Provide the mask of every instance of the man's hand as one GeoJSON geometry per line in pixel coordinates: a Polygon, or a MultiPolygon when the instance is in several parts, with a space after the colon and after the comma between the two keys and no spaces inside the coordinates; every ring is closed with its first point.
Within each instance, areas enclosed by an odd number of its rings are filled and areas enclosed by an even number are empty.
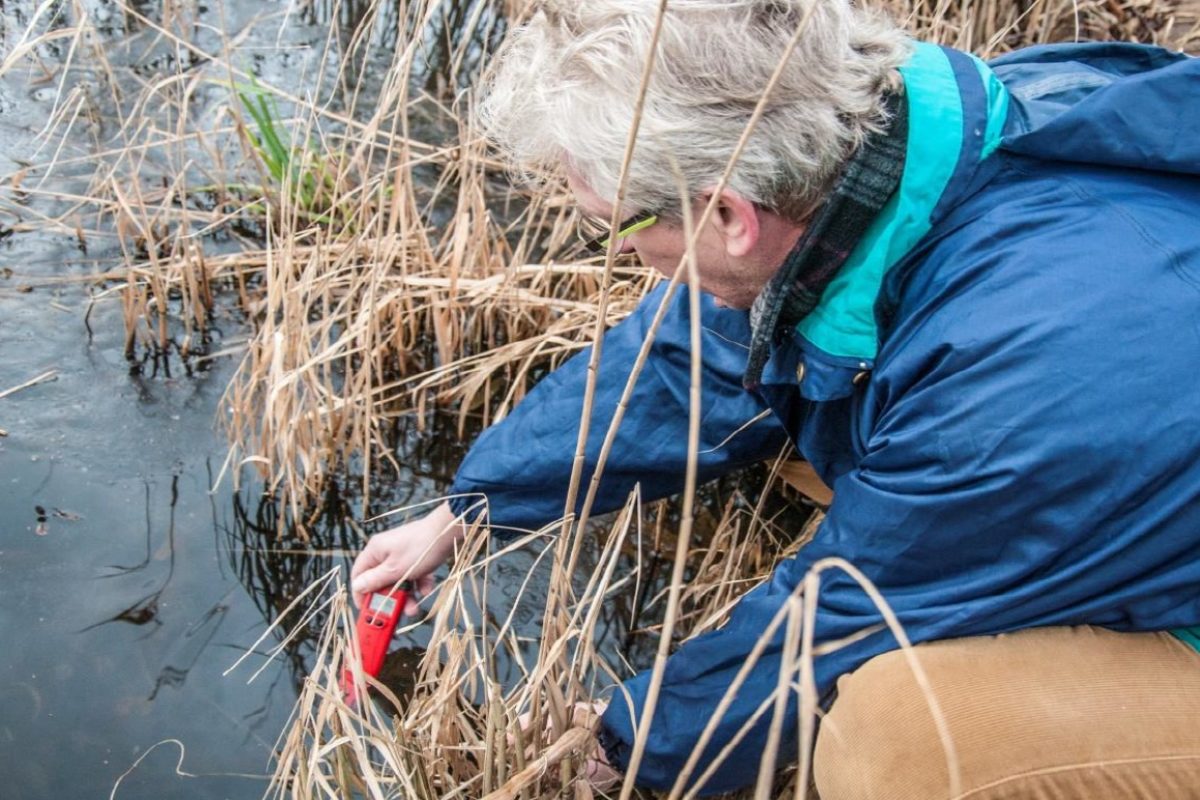
{"type": "MultiPolygon", "coordinates": [[[[591,786],[598,791],[607,791],[618,785],[622,779],[622,774],[610,765],[603,749],[597,742],[586,764],[585,776],[591,786]]],[[[598,718],[604,714],[607,704],[599,701],[588,703],[576,703],[573,713],[573,723],[596,732],[599,726],[598,718]]]]}
{"type": "MultiPolygon", "coordinates": [[[[571,728],[589,731],[592,735],[590,749],[585,767],[584,776],[592,788],[601,791],[607,791],[621,782],[623,775],[609,764],[603,750],[593,737],[599,726],[599,719],[608,705],[600,700],[591,702],[576,702],[572,710],[571,728]]],[[[518,721],[524,736],[529,737],[531,733],[532,712],[521,713],[518,721]]],[[[536,775],[543,773],[552,762],[548,760],[532,769],[533,764],[525,771],[531,771],[536,775]]],[[[545,722],[547,733],[550,733],[552,723],[547,718],[545,722]]],[[[509,740],[510,745],[515,744],[515,738],[510,733],[509,740]]],[[[548,755],[548,751],[542,751],[542,759],[548,755]]],[[[526,758],[534,756],[532,750],[526,758]]]]}
{"type": "MultiPolygon", "coordinates": [[[[351,587],[356,605],[362,609],[369,593],[389,589],[399,581],[410,580],[416,584],[417,591],[423,595],[433,590],[434,582],[432,572],[453,554],[455,545],[465,536],[465,527],[450,509],[448,503],[444,503],[426,516],[373,536],[355,560],[351,570],[351,587]]],[[[413,616],[418,610],[415,598],[410,594],[404,613],[413,616]]]]}

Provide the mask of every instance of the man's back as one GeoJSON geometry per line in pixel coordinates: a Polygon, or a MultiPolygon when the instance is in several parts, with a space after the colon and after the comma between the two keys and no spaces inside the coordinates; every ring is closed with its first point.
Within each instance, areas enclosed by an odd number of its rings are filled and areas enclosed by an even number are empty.
{"type": "Polygon", "coordinates": [[[1165,629],[1200,619],[1200,567],[1191,556],[1200,542],[1200,426],[1195,424],[1195,398],[1200,396],[1200,226],[1200,180],[1188,177],[1041,161],[998,153],[1003,166],[988,184],[952,211],[899,269],[883,304],[890,319],[877,366],[857,411],[862,453],[857,475],[834,487],[857,511],[853,535],[839,536],[831,547],[852,561],[885,564],[912,586],[924,580],[930,606],[943,614],[952,596],[975,595],[972,608],[956,608],[956,628],[975,616],[983,629],[1086,622],[1120,628],[1165,629]],[[929,500],[915,505],[930,512],[920,528],[863,497],[879,493],[929,500]],[[861,536],[874,515],[879,536],[861,536]]]}

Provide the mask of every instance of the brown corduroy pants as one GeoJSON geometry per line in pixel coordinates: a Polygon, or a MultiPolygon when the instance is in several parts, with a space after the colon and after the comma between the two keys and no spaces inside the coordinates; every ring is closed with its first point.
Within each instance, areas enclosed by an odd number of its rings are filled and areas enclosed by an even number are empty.
{"type": "Polygon", "coordinates": [[[948,760],[928,702],[900,650],[878,656],[838,681],[838,697],[821,725],[814,757],[814,776],[821,800],[1126,800],[1200,800],[1200,654],[1167,633],[1119,633],[1087,626],[1036,629],[998,636],[939,641],[914,648],[936,696],[957,756],[959,788],[952,794],[948,760]]]}

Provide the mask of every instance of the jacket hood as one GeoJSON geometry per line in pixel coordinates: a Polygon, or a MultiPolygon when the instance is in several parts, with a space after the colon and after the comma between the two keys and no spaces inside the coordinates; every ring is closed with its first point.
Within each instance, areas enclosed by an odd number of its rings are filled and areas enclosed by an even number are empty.
{"type": "Polygon", "coordinates": [[[1012,152],[1044,159],[1200,175],[1200,59],[1156,47],[1123,43],[1047,45],[1020,50],[992,61],[988,64],[1010,92],[1010,112],[1000,147],[1012,152]]]}

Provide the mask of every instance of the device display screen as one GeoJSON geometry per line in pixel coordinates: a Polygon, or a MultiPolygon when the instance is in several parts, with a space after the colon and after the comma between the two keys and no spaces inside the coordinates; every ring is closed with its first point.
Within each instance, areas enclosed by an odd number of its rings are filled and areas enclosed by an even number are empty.
{"type": "Polygon", "coordinates": [[[396,607],[396,602],[395,598],[382,594],[377,593],[372,595],[369,605],[369,610],[386,615],[391,615],[396,607]]]}

